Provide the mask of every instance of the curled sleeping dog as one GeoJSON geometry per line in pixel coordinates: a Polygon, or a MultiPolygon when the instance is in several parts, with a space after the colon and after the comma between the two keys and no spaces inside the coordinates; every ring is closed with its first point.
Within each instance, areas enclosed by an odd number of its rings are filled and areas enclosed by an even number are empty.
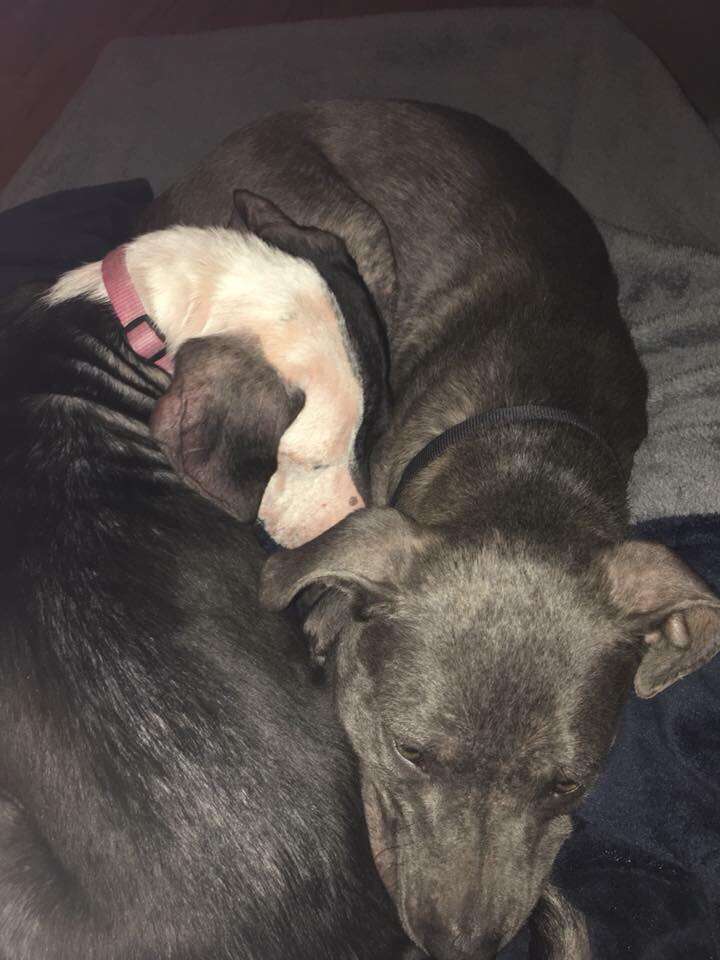
{"type": "MultiPolygon", "coordinates": [[[[243,491],[254,481],[265,488],[257,517],[269,538],[286,547],[299,546],[323,532],[367,501],[369,451],[387,422],[388,399],[386,337],[370,296],[342,242],[327,231],[299,227],[262,198],[237,191],[228,230],[209,230],[181,227],[140,237],[105,261],[86,265],[65,275],[49,295],[52,304],[79,294],[97,302],[134,297],[140,306],[131,317],[130,335],[161,345],[140,317],[144,311],[162,336],[170,358],[184,342],[197,337],[228,336],[255,352],[276,372],[294,404],[294,414],[283,433],[268,480],[267,463],[253,463],[253,443],[246,429],[249,422],[263,433],[252,408],[263,401],[241,377],[220,397],[211,358],[205,355],[202,373],[187,363],[178,372],[156,415],[156,434],[176,468],[189,481],[242,520],[249,520],[246,500],[226,478],[228,465],[241,478],[243,491]],[[198,431],[212,407],[216,414],[214,432],[198,431]]],[[[222,365],[223,351],[216,352],[217,364],[222,365]]]]}
{"type": "MultiPolygon", "coordinates": [[[[149,418],[168,384],[167,375],[132,352],[113,312],[90,283],[74,297],[78,274],[60,281],[49,294],[37,285],[23,290],[0,307],[0,729],[0,955],[7,960],[339,960],[398,960],[407,943],[371,859],[352,756],[339,729],[330,697],[309,676],[304,645],[285,618],[262,610],[256,601],[263,552],[249,528],[182,482],[150,434],[149,418]]],[[[253,445],[247,473],[226,478],[223,491],[240,513],[253,516],[296,406],[274,370],[236,337],[221,335],[184,344],[177,365],[181,373],[189,357],[227,382],[242,374],[274,412],[246,418],[253,445]]],[[[165,239],[177,258],[149,239],[129,262],[135,272],[161,248],[165,278],[187,269],[173,230],[165,239]]],[[[158,415],[167,440],[173,423],[158,415]]],[[[173,328],[175,346],[185,334],[173,328]]]]}
{"type": "MultiPolygon", "coordinates": [[[[616,283],[599,233],[579,205],[509,137],[477,118],[434,105],[356,100],[313,105],[261,121],[233,136],[149,209],[145,230],[180,221],[202,225],[223,222],[228,197],[237,186],[265,196],[297,222],[334,232],[345,241],[388,327],[393,398],[391,421],[373,452],[371,476],[374,503],[390,505],[356,512],[306,547],[270,557],[263,576],[263,599],[278,609],[307,587],[330,587],[305,624],[319,654],[331,651],[338,712],[359,758],[367,823],[378,867],[412,939],[442,960],[492,958],[517,930],[543,891],[558,849],[571,828],[571,816],[601,770],[631,684],[643,696],[654,695],[714,655],[720,644],[720,603],[671,552],[656,544],[626,541],[626,489],[634,452],[645,435],[646,379],[617,307],[616,283]]],[[[566,955],[580,957],[588,947],[574,946],[566,955]]]]}

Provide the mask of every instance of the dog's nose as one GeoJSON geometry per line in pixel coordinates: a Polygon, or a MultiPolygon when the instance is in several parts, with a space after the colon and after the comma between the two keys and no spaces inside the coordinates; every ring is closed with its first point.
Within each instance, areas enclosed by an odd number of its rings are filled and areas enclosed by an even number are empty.
{"type": "Polygon", "coordinates": [[[424,930],[423,947],[434,960],[495,960],[503,942],[503,938],[494,934],[483,934],[479,936],[454,936],[435,927],[424,930]]]}
{"type": "Polygon", "coordinates": [[[474,956],[475,960],[495,960],[500,950],[503,939],[501,936],[492,935],[483,937],[478,944],[474,956]]]}

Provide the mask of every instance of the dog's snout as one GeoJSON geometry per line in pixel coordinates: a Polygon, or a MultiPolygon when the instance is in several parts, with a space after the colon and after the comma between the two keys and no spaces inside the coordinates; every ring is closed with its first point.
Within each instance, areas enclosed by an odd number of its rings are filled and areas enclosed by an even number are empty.
{"type": "Polygon", "coordinates": [[[446,929],[435,923],[431,922],[422,925],[422,933],[423,947],[434,960],[495,960],[503,942],[503,937],[492,933],[483,932],[463,934],[452,933],[452,929],[446,929]]]}
{"type": "Polygon", "coordinates": [[[475,951],[472,955],[477,960],[495,960],[504,939],[500,936],[493,935],[484,935],[477,944],[475,951]]]}

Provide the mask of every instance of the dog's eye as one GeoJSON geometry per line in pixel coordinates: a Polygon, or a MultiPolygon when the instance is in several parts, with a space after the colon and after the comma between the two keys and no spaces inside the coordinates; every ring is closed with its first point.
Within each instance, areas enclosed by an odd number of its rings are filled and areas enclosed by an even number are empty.
{"type": "Polygon", "coordinates": [[[395,741],[395,749],[402,758],[408,762],[416,766],[421,766],[423,761],[423,754],[421,750],[409,744],[395,741]]]}
{"type": "Polygon", "coordinates": [[[580,792],[583,785],[576,781],[569,779],[561,778],[554,781],[551,787],[552,793],[559,797],[568,798],[580,792]]]}

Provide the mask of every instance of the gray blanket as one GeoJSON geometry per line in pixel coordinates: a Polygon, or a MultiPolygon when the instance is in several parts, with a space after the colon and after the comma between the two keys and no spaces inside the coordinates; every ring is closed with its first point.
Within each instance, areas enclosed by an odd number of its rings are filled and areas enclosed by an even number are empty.
{"type": "Polygon", "coordinates": [[[437,101],[479,113],[510,131],[600,219],[655,236],[720,250],[720,146],[653,54],[611,15],[592,10],[487,8],[304,23],[164,38],[139,38],[116,41],[107,48],[86,83],[1,196],[5,207],[59,188],[147,176],[156,190],[162,189],[228,133],[258,116],[307,99],[354,96],[392,96],[437,101]]]}
{"type": "Polygon", "coordinates": [[[622,310],[638,346],[650,379],[649,436],[636,456],[630,491],[633,519],[720,512],[720,257],[691,248],[669,245],[610,226],[603,231],[620,281],[622,310]]]}
{"type": "Polygon", "coordinates": [[[438,101],[480,113],[510,131],[601,220],[626,229],[604,228],[622,287],[622,305],[651,376],[651,436],[639,455],[632,485],[632,508],[636,518],[720,510],[720,317],[720,258],[699,250],[720,250],[720,144],[697,116],[657,59],[610,15],[591,10],[483,9],[305,23],[184,37],[124,39],[109,45],[87,82],[0,197],[0,209],[60,188],[139,176],[149,177],[156,190],[164,187],[228,133],[261,114],[308,99],[336,96],[399,96],[438,101]],[[635,234],[650,235],[678,245],[673,247],[635,234]]]}

